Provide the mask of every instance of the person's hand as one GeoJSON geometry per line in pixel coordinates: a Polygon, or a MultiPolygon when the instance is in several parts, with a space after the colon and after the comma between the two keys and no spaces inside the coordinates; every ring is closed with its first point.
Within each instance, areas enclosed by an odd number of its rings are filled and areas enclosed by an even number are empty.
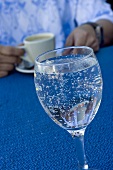
{"type": "Polygon", "coordinates": [[[16,64],[17,64],[21,61],[20,56],[22,56],[24,54],[24,50],[16,48],[17,47],[8,46],[4,46],[0,45],[0,77],[2,77],[7,76],[9,72],[13,70],[16,64]]]}
{"type": "Polygon", "coordinates": [[[68,37],[66,41],[66,46],[88,46],[92,48],[93,48],[94,51],[98,51],[99,49],[99,42],[96,36],[96,34],[94,30],[90,25],[86,24],[84,25],[82,25],[78,27],[75,29],[74,30],[68,37]]]}

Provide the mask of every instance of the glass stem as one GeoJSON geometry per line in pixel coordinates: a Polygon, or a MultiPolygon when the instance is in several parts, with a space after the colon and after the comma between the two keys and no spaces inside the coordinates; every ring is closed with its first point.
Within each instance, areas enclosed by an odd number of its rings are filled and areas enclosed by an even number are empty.
{"type": "Polygon", "coordinates": [[[75,138],[76,145],[76,149],[78,161],[78,169],[81,170],[88,170],[88,166],[85,154],[84,143],[84,136],[85,130],[80,131],[76,132],[75,132],[73,136],[74,140],[75,138]]]}

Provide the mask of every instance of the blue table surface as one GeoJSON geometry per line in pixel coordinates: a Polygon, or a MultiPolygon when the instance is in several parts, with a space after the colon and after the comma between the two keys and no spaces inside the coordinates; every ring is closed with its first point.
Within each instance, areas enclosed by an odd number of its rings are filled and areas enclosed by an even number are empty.
{"type": "MultiPolygon", "coordinates": [[[[15,72],[7,77],[0,79],[0,170],[76,170],[77,165],[76,156],[76,147],[74,141],[69,133],[68,133],[53,122],[44,111],[40,104],[36,95],[33,74],[25,74],[14,71],[15,72]]],[[[95,118],[87,128],[85,135],[85,145],[86,153],[90,168],[91,167],[100,168],[100,170],[113,170],[113,108],[113,46],[103,48],[96,54],[100,65],[103,77],[104,86],[103,91],[103,96],[102,100],[101,105],[95,118]]]]}

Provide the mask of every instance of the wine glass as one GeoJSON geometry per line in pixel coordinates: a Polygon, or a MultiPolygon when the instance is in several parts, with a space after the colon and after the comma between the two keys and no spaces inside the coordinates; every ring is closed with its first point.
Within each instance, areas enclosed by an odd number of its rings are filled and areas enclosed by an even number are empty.
{"type": "Polygon", "coordinates": [[[72,46],[74,47],[69,47],[55,50],[44,53],[37,57],[35,61],[35,68],[34,79],[36,90],[37,95],[41,104],[45,111],[55,123],[69,132],[76,142],[76,148],[78,164],[78,170],[89,170],[88,164],[86,159],[84,147],[84,136],[85,130],[88,124],[92,121],[96,114],[100,105],[101,100],[102,96],[102,88],[103,84],[102,79],[100,67],[92,49],[88,47],[84,46],[80,46],[76,47],[72,46]]]}

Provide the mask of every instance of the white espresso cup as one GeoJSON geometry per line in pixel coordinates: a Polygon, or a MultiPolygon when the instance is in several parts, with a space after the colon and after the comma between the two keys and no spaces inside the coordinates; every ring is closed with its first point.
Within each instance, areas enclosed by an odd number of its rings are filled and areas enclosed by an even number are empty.
{"type": "Polygon", "coordinates": [[[25,56],[20,57],[24,60],[26,60],[32,63],[34,63],[36,57],[41,54],[47,51],[53,50],[55,47],[55,38],[54,34],[50,33],[39,33],[41,34],[37,34],[30,36],[26,37],[23,42],[25,44],[22,46],[18,46],[18,48],[20,48],[24,49],[26,53],[25,52],[25,56]]]}

